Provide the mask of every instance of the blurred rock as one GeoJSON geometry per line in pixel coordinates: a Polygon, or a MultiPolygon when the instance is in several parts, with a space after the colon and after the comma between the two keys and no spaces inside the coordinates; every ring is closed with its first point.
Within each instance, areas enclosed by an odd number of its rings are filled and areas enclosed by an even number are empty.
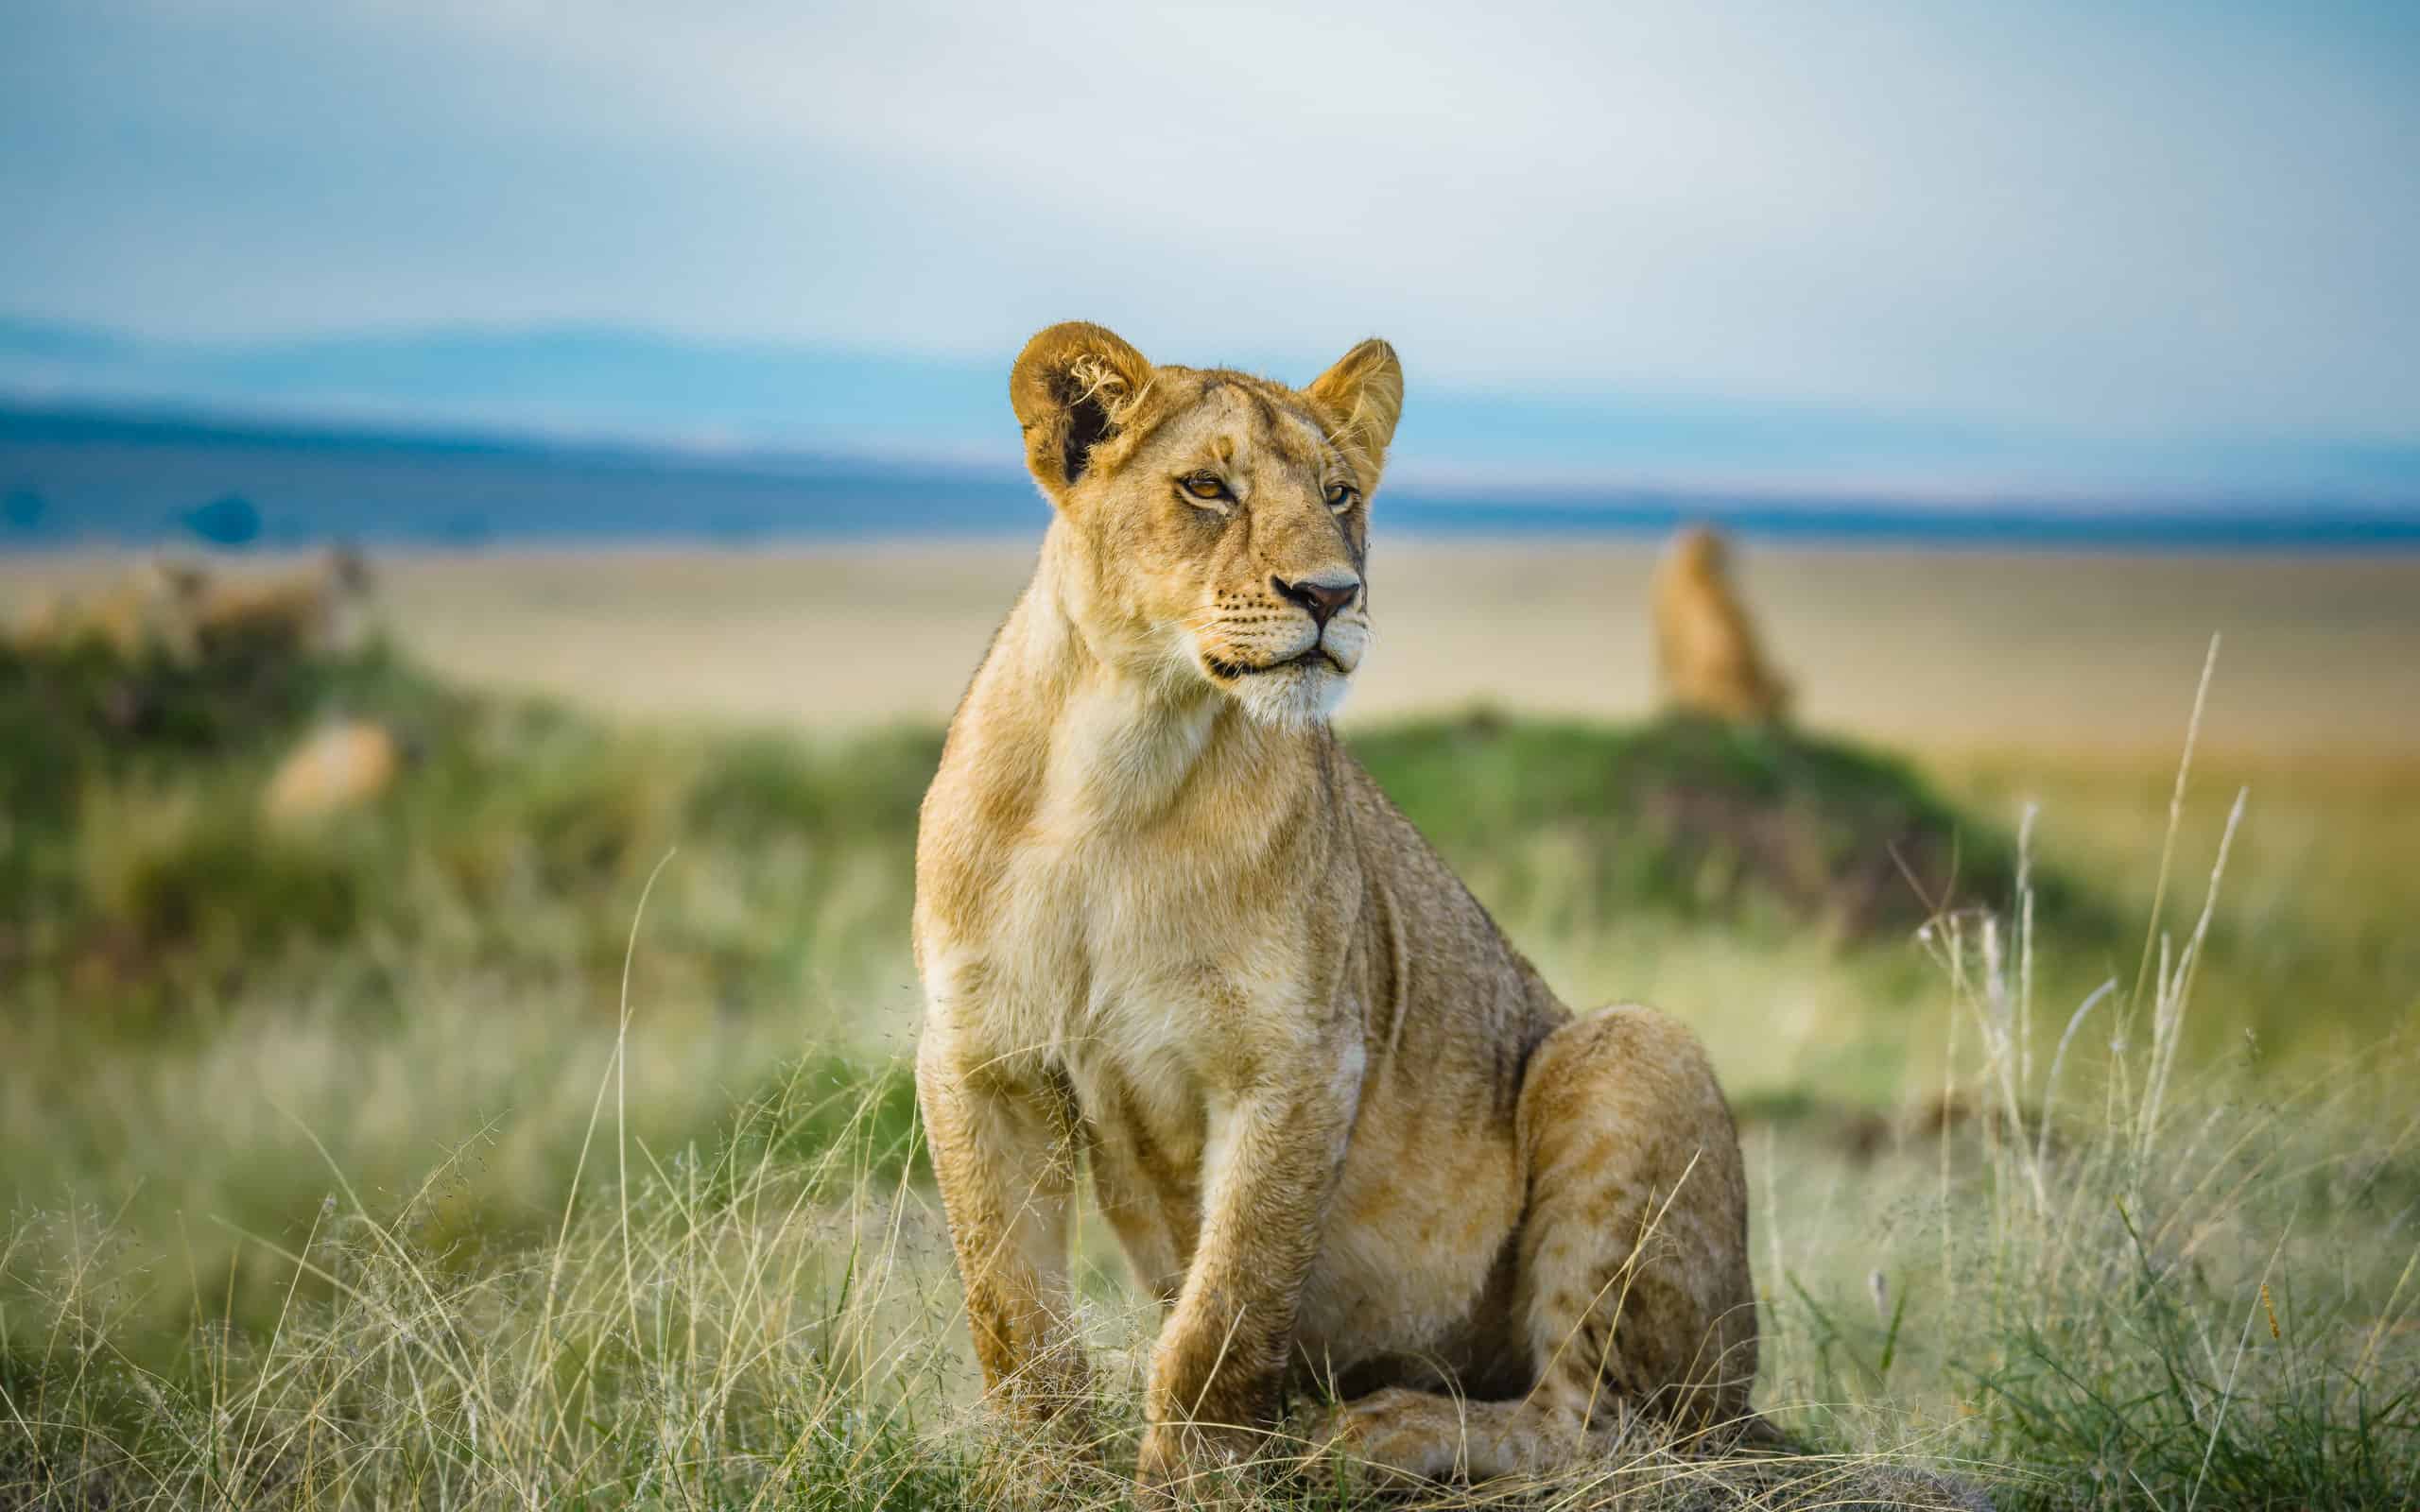
{"type": "Polygon", "coordinates": [[[1657,567],[1652,585],[1653,626],[1662,692],[1670,707],[1731,721],[1775,721],[1786,715],[1792,691],[1767,660],[1753,624],[1729,577],[1726,541],[1710,528],[1694,527],[1677,534],[1657,567]]]}
{"type": "Polygon", "coordinates": [[[256,506],[239,494],[228,494],[178,513],[177,520],[199,539],[218,546],[240,546],[251,543],[261,534],[261,518],[256,506]]]}
{"type": "Polygon", "coordinates": [[[328,726],[304,738],[281,764],[263,794],[263,813],[272,823],[302,823],[373,801],[391,788],[403,766],[404,751],[396,737],[384,726],[369,721],[353,721],[328,726]]]}

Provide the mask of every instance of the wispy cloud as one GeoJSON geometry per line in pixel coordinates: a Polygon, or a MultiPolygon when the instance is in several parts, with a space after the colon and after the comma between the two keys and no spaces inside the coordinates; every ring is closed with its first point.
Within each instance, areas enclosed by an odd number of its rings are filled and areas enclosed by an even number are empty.
{"type": "Polygon", "coordinates": [[[2420,20],[2390,9],[1699,5],[1551,7],[1340,3],[1301,9],[1115,5],[194,4],[43,0],[15,9],[0,83],[0,198],[36,208],[24,232],[0,239],[0,284],[18,312],[191,334],[256,335],[434,322],[608,319],[680,332],[996,358],[1037,324],[1077,314],[1107,321],[1170,360],[1308,361],[1379,330],[1407,351],[1417,380],[1472,390],[1800,404],[2128,440],[2312,437],[2411,442],[2420,417],[2420,20]]]}

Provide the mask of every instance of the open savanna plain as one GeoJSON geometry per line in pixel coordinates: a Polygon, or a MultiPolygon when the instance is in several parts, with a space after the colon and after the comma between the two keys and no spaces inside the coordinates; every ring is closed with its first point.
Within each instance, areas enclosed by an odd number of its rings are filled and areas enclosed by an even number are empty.
{"type": "MultiPolygon", "coordinates": [[[[0,655],[0,1506],[1123,1507],[1153,1312],[1094,1219],[1076,1237],[1104,1436],[1082,1452],[986,1420],[907,1074],[919,1005],[907,942],[915,812],[950,705],[1030,562],[1030,548],[975,543],[743,553],[522,553],[376,559],[376,637],[357,651],[229,670],[79,654],[0,655]],[[259,816],[267,776],[302,730],[333,716],[376,718],[417,756],[377,801],[305,827],[259,816]]],[[[1640,546],[1380,542],[1377,648],[1344,737],[1570,1002],[1653,1001],[1703,1034],[1741,1117],[1764,1347],[1757,1398],[1788,1452],[1722,1458],[1638,1427],[1601,1463],[1552,1481],[1388,1489],[1333,1463],[1193,1490],[1273,1506],[2411,1507],[2420,1493],[2420,560],[1749,550],[1744,586],[1800,696],[1803,735],[1655,717],[1640,546]]],[[[122,559],[0,562],[0,604],[122,572],[122,559]]]]}

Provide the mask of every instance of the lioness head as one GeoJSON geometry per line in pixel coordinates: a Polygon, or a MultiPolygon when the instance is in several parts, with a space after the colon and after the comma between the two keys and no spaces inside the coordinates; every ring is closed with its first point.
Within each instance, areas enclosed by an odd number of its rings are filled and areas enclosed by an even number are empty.
{"type": "Polygon", "coordinates": [[[1402,403],[1402,369],[1386,342],[1366,340],[1301,391],[1236,371],[1154,365],[1106,328],[1070,321],[1034,335],[1015,364],[1010,387],[1033,476],[1059,511],[1075,569],[1063,589],[1080,629],[1097,655],[1135,674],[1190,688],[1205,684],[1270,724],[1308,724],[1326,716],[1341,700],[1370,642],[1366,522],[1402,403]]]}

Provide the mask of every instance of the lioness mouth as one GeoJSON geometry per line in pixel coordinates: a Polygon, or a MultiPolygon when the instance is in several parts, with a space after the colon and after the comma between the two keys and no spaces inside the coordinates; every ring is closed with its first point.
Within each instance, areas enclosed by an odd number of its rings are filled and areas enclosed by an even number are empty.
{"type": "Polygon", "coordinates": [[[1322,660],[1341,675],[1347,672],[1322,645],[1316,644],[1305,651],[1280,661],[1255,665],[1232,662],[1214,656],[1204,656],[1205,664],[1215,676],[1227,679],[1236,679],[1248,676],[1268,673],[1322,660]]]}

